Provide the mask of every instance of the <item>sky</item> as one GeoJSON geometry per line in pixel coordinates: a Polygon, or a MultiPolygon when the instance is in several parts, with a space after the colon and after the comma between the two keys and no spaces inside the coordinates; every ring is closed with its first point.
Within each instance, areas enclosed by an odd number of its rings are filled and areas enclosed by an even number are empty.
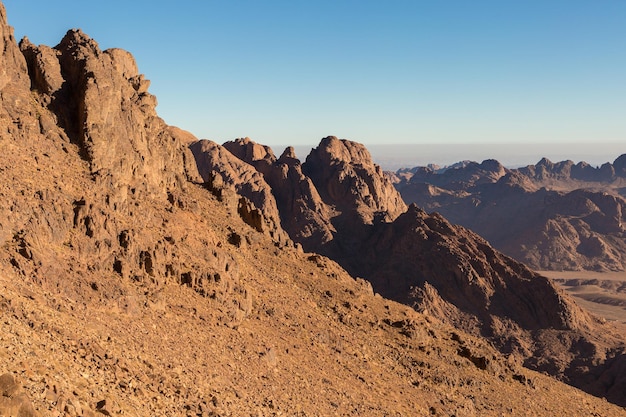
{"type": "Polygon", "coordinates": [[[71,0],[3,0],[17,39],[25,35],[35,44],[56,45],[69,28],[80,28],[104,48],[119,47],[134,54],[141,72],[152,82],[150,92],[158,97],[158,113],[168,123],[190,131],[198,137],[221,142],[245,136],[266,145],[316,145],[324,136],[333,135],[371,145],[476,145],[488,155],[490,145],[525,144],[539,148],[544,145],[560,147],[566,160],[571,144],[614,149],[626,141],[626,0],[524,0],[332,1],[150,0],[101,1],[71,0]]]}

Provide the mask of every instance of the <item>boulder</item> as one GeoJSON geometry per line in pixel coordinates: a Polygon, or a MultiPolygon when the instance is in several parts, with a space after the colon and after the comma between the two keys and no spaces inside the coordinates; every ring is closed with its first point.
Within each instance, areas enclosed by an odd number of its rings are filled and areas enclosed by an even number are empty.
{"type": "Polygon", "coordinates": [[[12,374],[8,373],[0,375],[0,415],[11,417],[35,417],[39,416],[27,395],[18,384],[12,374]]]}

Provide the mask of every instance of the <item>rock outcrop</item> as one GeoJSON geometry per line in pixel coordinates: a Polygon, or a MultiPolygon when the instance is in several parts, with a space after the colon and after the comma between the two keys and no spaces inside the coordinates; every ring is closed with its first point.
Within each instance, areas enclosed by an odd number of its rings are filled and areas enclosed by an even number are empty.
{"type": "Polygon", "coordinates": [[[613,168],[615,172],[615,175],[622,178],[626,178],[626,154],[623,154],[616,159],[613,164],[613,168]]]}
{"type": "Polygon", "coordinates": [[[0,169],[2,205],[0,209],[0,239],[3,246],[2,265],[48,288],[60,287],[69,294],[91,297],[88,277],[105,275],[101,287],[118,287],[117,279],[128,279],[158,288],[168,282],[192,286],[201,294],[218,297],[231,292],[239,278],[234,259],[218,246],[220,239],[209,234],[192,234],[181,228],[169,228],[167,222],[176,223],[182,211],[191,211],[200,216],[198,202],[187,195],[190,184],[200,181],[194,158],[188,148],[188,141],[196,139],[180,129],[167,126],[155,111],[156,99],[147,92],[149,83],[138,73],[133,56],[122,50],[101,51],[96,43],[79,30],[70,30],[56,48],[34,46],[25,38],[21,43],[21,55],[8,27],[3,25],[3,89],[0,98],[2,163],[0,169]],[[71,265],[69,277],[62,265],[71,265]],[[178,246],[182,240],[195,244],[178,246]],[[155,224],[155,215],[162,221],[155,224]]]}
{"type": "Polygon", "coordinates": [[[40,94],[40,98],[54,114],[58,123],[71,141],[80,147],[82,155],[89,164],[92,174],[102,181],[108,181],[121,192],[115,197],[123,201],[131,190],[140,195],[159,193],[165,197],[168,190],[184,187],[188,178],[197,178],[197,172],[190,153],[179,136],[173,133],[156,114],[156,98],[148,93],[149,81],[139,74],[134,58],[127,52],[120,49],[101,51],[97,43],[79,30],[70,30],[55,48],[33,46],[26,38],[19,44],[27,61],[33,89],[40,94]]]}
{"type": "Polygon", "coordinates": [[[290,244],[290,239],[287,233],[283,230],[276,201],[270,187],[264,179],[263,175],[254,168],[234,156],[224,147],[214,142],[206,140],[202,140],[191,143],[190,148],[195,158],[198,170],[204,181],[205,186],[222,201],[237,209],[244,221],[258,231],[269,235],[279,244],[290,244]]]}
{"type": "MultiPolygon", "coordinates": [[[[237,186],[237,192],[254,203],[257,208],[272,218],[280,218],[280,224],[292,239],[308,251],[316,251],[336,257],[338,253],[350,247],[363,238],[369,226],[375,223],[392,221],[406,208],[394,186],[382,175],[382,170],[372,162],[369,152],[362,145],[328,136],[311,153],[304,164],[297,159],[291,147],[286,149],[278,160],[271,149],[246,138],[224,143],[223,147],[247,166],[255,169],[259,175],[254,178],[252,188],[269,186],[275,199],[268,204],[265,191],[264,198],[254,198],[252,189],[245,189],[244,184],[253,177],[246,168],[240,165],[239,172],[247,171],[240,181],[242,185],[237,186]]],[[[199,170],[206,179],[213,177],[227,166],[232,164],[230,156],[223,154],[217,146],[194,144],[191,149],[197,157],[199,170]]]]}
{"type": "Polygon", "coordinates": [[[279,207],[278,213],[283,227],[295,241],[301,244],[306,251],[316,251],[333,239],[334,226],[331,221],[333,214],[332,208],[323,201],[311,179],[303,173],[301,164],[291,147],[286,148],[282,155],[277,159],[270,148],[256,143],[247,138],[224,143],[224,147],[242,161],[254,167],[263,177],[270,187],[279,207]]]}
{"type": "Polygon", "coordinates": [[[399,194],[384,176],[380,167],[374,164],[368,151],[363,145],[345,140],[340,140],[335,137],[327,137],[322,140],[318,146],[311,151],[303,165],[303,172],[310,177],[317,188],[323,200],[332,205],[342,214],[342,219],[348,227],[353,224],[371,224],[377,221],[392,221],[407,209],[399,194]]]}
{"type": "Polygon", "coordinates": [[[0,92],[4,93],[2,97],[4,107],[20,104],[25,105],[26,103],[21,103],[13,101],[7,93],[15,91],[23,91],[28,88],[30,81],[26,71],[26,67],[24,58],[17,47],[13,33],[13,28],[6,24],[6,12],[3,5],[0,5],[0,40],[4,47],[0,55],[0,92]]]}

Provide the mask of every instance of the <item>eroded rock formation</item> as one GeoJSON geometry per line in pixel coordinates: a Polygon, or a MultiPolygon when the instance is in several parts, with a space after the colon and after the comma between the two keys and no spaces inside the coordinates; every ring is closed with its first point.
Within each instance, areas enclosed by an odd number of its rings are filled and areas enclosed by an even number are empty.
{"type": "Polygon", "coordinates": [[[4,248],[2,265],[49,288],[61,286],[71,294],[88,294],[90,276],[108,275],[110,287],[116,287],[115,276],[158,287],[169,281],[195,287],[199,293],[213,296],[229,293],[240,280],[234,259],[222,249],[216,236],[190,233],[183,228],[168,228],[167,222],[176,223],[182,209],[200,215],[197,201],[187,195],[189,184],[200,180],[193,156],[188,148],[188,142],[196,139],[181,130],[167,126],[155,111],[156,99],[147,92],[149,82],[138,72],[132,55],[119,49],[101,51],[96,43],[79,30],[71,30],[55,48],[33,46],[26,38],[20,44],[23,55],[19,51],[8,26],[2,26],[3,47],[0,107],[2,130],[2,185],[0,192],[5,203],[1,205],[0,236],[4,248]],[[73,273],[72,280],[66,280],[66,264],[73,273]],[[190,246],[179,244],[186,241],[195,243],[190,246]],[[155,216],[163,220],[156,224],[155,216]]]}
{"type": "MultiPolygon", "coordinates": [[[[264,182],[270,189],[277,204],[253,197],[253,190],[238,186],[238,193],[254,202],[258,208],[272,218],[280,218],[280,223],[295,242],[302,244],[305,250],[337,255],[345,246],[355,246],[353,242],[362,239],[367,228],[374,223],[391,221],[403,211],[405,206],[392,184],[383,176],[380,168],[373,163],[368,152],[363,145],[327,136],[311,153],[303,165],[296,157],[291,147],[286,149],[278,160],[271,149],[246,138],[224,143],[223,147],[247,166],[252,167],[261,175],[254,177],[254,184],[264,182]]],[[[193,153],[197,155],[199,168],[202,175],[208,178],[232,163],[229,156],[222,153],[219,147],[200,143],[192,146],[193,153]]],[[[244,166],[239,165],[239,172],[247,171],[246,176],[252,178],[244,166]]],[[[241,184],[249,181],[242,177],[241,184]]],[[[258,188],[266,185],[254,185],[253,188],[258,188]]]]}

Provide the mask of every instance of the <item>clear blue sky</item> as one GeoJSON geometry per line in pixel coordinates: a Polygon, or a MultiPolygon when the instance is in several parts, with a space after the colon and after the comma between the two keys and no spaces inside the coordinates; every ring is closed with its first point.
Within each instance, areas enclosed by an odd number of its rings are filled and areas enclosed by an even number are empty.
{"type": "Polygon", "coordinates": [[[152,83],[150,91],[159,98],[158,113],[169,123],[188,130],[197,136],[221,142],[244,136],[265,144],[316,144],[323,136],[334,135],[368,144],[391,143],[505,143],[509,142],[558,143],[583,142],[626,143],[626,0],[412,1],[283,1],[113,0],[101,1],[69,0],[3,0],[18,39],[25,35],[35,44],[57,45],[68,28],[80,27],[104,48],[119,47],[134,53],[140,69],[152,83]]]}

